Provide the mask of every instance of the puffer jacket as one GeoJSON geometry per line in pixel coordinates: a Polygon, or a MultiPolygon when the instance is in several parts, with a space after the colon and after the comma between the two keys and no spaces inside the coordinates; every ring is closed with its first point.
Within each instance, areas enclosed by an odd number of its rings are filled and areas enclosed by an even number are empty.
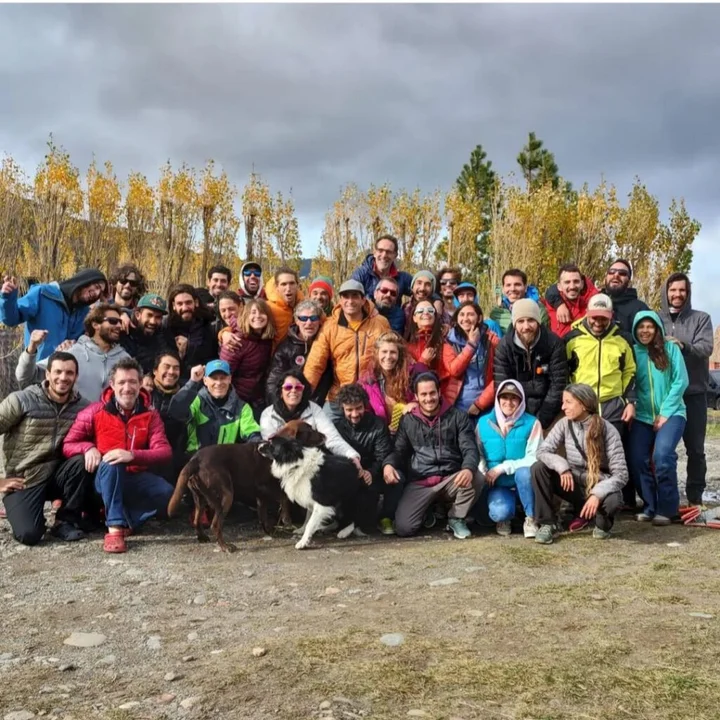
{"type": "Polygon", "coordinates": [[[3,437],[3,448],[5,477],[22,477],[26,488],[48,481],[62,461],[62,443],[80,412],[90,404],[75,391],[65,404],[59,405],[48,398],[48,381],[12,393],[0,403],[0,433],[3,437]]]}
{"type": "Polygon", "coordinates": [[[573,330],[566,337],[566,350],[571,383],[586,383],[596,391],[600,404],[601,415],[612,422],[620,420],[624,406],[636,400],[635,383],[636,365],[631,345],[615,323],[611,324],[602,336],[597,337],[592,334],[585,319],[573,323],[573,330]]]}
{"type": "Polygon", "coordinates": [[[129,356],[137,360],[140,364],[145,375],[152,372],[156,357],[168,351],[177,353],[177,347],[173,338],[163,327],[159,328],[155,334],[147,336],[140,328],[132,327],[128,333],[121,333],[120,344],[129,356]]]}
{"type": "MultiPolygon", "coordinates": [[[[587,462],[576,446],[570,431],[571,425],[579,445],[587,456],[585,437],[589,418],[582,422],[571,421],[564,416],[552,429],[540,446],[537,453],[537,460],[560,475],[569,470],[575,479],[583,483],[587,482],[587,462]],[[556,453],[560,447],[564,447],[566,458],[556,453]]],[[[600,464],[600,479],[591,492],[601,500],[612,493],[621,491],[628,481],[628,472],[622,440],[617,430],[608,422],[603,419],[605,449],[600,464]]]]}
{"type": "Polygon", "coordinates": [[[409,482],[418,482],[424,485],[432,485],[439,484],[443,478],[465,469],[475,473],[479,465],[479,451],[473,426],[468,415],[453,407],[443,400],[438,414],[432,418],[427,418],[418,407],[402,417],[397,433],[393,451],[384,463],[406,474],[409,482]]]}
{"type": "Polygon", "coordinates": [[[328,399],[332,401],[342,385],[356,382],[367,373],[372,362],[375,342],[382,333],[391,331],[387,320],[378,314],[374,306],[366,298],[363,310],[364,317],[357,331],[351,330],[340,305],[335,307],[331,317],[327,319],[311,349],[304,368],[304,375],[315,390],[317,388],[329,362],[333,363],[333,384],[328,394],[328,399]]]}
{"type": "Polygon", "coordinates": [[[514,379],[521,384],[525,395],[528,413],[538,418],[544,430],[549,427],[561,411],[563,391],[567,384],[568,372],[565,346],[563,341],[542,325],[537,340],[529,350],[516,341],[514,328],[510,328],[496,348],[493,375],[496,388],[504,381],[514,379]]]}
{"type": "MultiPolygon", "coordinates": [[[[499,306],[493,307],[490,313],[490,318],[500,326],[503,337],[512,326],[512,306],[507,297],[503,295],[499,306]]],[[[527,285],[525,298],[533,300],[539,305],[540,310],[541,324],[547,327],[549,324],[549,318],[545,307],[541,301],[540,294],[536,286],[532,285],[527,285]]]]}
{"type": "MultiPolygon", "coordinates": [[[[242,341],[240,347],[232,350],[225,344],[220,347],[220,359],[229,362],[232,378],[232,384],[239,398],[244,401],[253,404],[263,399],[263,390],[272,355],[273,340],[269,339],[263,339],[254,334],[240,334],[242,341]]],[[[233,332],[237,332],[237,326],[235,322],[230,326],[233,332]]]]}
{"type": "Polygon", "coordinates": [[[569,299],[561,292],[556,284],[548,288],[542,302],[549,316],[550,328],[557,336],[562,338],[572,330],[572,323],[584,317],[586,313],[589,300],[600,292],[589,276],[583,276],[584,288],[580,295],[574,300],[569,299]],[[561,304],[565,305],[570,313],[571,323],[560,323],[557,318],[557,309],[561,304]]]}
{"type": "MultiPolygon", "coordinates": [[[[294,321],[294,307],[290,307],[282,296],[279,293],[274,278],[271,278],[267,283],[264,288],[269,306],[272,314],[276,330],[274,341],[274,347],[277,347],[282,340],[286,337],[290,327],[294,321]]],[[[298,287],[296,300],[296,304],[305,298],[302,292],[298,287]]]]}
{"type": "Polygon", "coordinates": [[[354,425],[344,418],[335,422],[336,428],[343,439],[355,450],[359,453],[362,467],[370,472],[374,478],[379,478],[381,473],[385,458],[389,455],[392,449],[392,444],[387,426],[380,418],[367,411],[358,424],[354,425]]]}
{"type": "Polygon", "coordinates": [[[638,324],[643,320],[652,320],[664,339],[665,334],[662,322],[659,316],[654,311],[642,311],[636,314],[633,328],[634,348],[637,367],[636,372],[636,392],[637,396],[636,413],[636,420],[652,425],[658,416],[669,418],[673,416],[687,417],[683,396],[688,386],[688,375],[680,348],[674,343],[665,340],[664,347],[670,363],[666,370],[659,370],[650,358],[647,348],[637,340],[636,331],[638,324]]]}
{"type": "Polygon", "coordinates": [[[151,405],[150,394],[142,388],[135,408],[129,417],[122,414],[117,406],[112,388],[108,388],[103,392],[101,400],[90,405],[80,412],[65,439],[63,445],[63,453],[66,458],[85,453],[94,447],[103,455],[113,449],[124,449],[132,452],[134,456],[132,463],[127,466],[127,471],[131,473],[143,472],[151,466],[169,462],[172,457],[172,451],[165,434],[164,426],[159,414],[151,405]]]}
{"type": "MultiPolygon", "coordinates": [[[[366,297],[372,298],[376,288],[381,278],[375,271],[375,260],[373,254],[368,254],[360,267],[355,270],[352,274],[351,279],[356,280],[363,284],[366,297]]],[[[394,263],[391,267],[389,275],[398,282],[399,288],[399,293],[398,302],[404,296],[411,296],[411,292],[412,276],[408,272],[399,270],[398,270],[394,263]]]]}
{"type": "Polygon", "coordinates": [[[683,344],[681,351],[686,364],[689,380],[689,386],[685,393],[686,396],[706,393],[709,380],[709,358],[713,351],[714,339],[711,318],[709,314],[692,308],[692,291],[689,283],[688,297],[680,312],[673,317],[670,312],[667,296],[667,281],[661,299],[661,309],[660,316],[664,325],[666,335],[674,337],[683,344]]]}

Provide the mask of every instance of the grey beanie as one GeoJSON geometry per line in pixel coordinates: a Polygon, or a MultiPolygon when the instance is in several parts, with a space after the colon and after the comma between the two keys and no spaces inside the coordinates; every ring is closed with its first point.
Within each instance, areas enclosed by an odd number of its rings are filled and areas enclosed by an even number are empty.
{"type": "Polygon", "coordinates": [[[598,398],[594,389],[589,385],[581,383],[569,384],[564,390],[572,395],[584,406],[588,413],[593,414],[593,415],[598,413],[598,398]]]}

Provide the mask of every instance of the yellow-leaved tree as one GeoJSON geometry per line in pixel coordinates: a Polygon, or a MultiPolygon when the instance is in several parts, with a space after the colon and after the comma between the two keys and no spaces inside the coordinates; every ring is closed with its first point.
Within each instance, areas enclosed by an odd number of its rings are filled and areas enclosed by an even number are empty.
{"type": "Polygon", "coordinates": [[[94,158],[86,175],[87,190],[85,199],[86,209],[86,220],[84,227],[83,241],[78,248],[78,265],[83,267],[112,268],[117,264],[120,253],[120,248],[115,236],[117,232],[122,210],[122,195],[120,185],[114,173],[112,164],[107,160],[102,169],[98,169],[94,158]]]}
{"type": "Polygon", "coordinates": [[[28,243],[32,229],[31,204],[28,199],[31,192],[27,178],[17,163],[10,157],[6,155],[3,159],[0,169],[0,266],[4,272],[15,274],[19,273],[20,250],[23,244],[28,243]]]}
{"type": "MultiPolygon", "coordinates": [[[[138,264],[155,248],[160,241],[160,236],[157,232],[157,213],[155,192],[145,176],[137,172],[132,172],[128,177],[124,208],[125,232],[125,246],[122,252],[122,259],[138,264]]],[[[145,266],[146,273],[150,272],[150,278],[154,281],[157,268],[155,263],[152,268],[145,266]]]]}
{"type": "Polygon", "coordinates": [[[268,228],[268,236],[277,259],[277,266],[287,266],[299,271],[302,263],[302,251],[297,218],[295,214],[295,208],[292,196],[284,197],[282,192],[278,191],[270,204],[270,220],[268,228]]]}

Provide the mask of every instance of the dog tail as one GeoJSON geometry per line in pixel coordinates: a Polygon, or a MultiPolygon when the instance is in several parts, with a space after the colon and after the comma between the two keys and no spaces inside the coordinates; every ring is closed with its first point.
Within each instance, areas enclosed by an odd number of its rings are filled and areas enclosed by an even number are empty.
{"type": "Polygon", "coordinates": [[[172,496],[168,504],[167,513],[168,517],[173,517],[177,511],[188,484],[190,480],[195,478],[199,467],[199,463],[196,457],[192,457],[182,470],[179,476],[172,496]]]}

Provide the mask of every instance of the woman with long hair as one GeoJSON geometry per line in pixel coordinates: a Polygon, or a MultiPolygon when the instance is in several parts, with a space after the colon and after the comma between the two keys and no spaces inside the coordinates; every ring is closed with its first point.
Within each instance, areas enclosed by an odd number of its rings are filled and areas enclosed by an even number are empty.
{"type": "Polygon", "coordinates": [[[588,384],[570,384],[564,390],[562,407],[565,417],[556,423],[537,451],[537,461],[531,470],[535,504],[535,520],[539,527],[534,541],[541,544],[551,544],[557,528],[553,498],[558,496],[571,504],[576,515],[588,521],[595,520],[593,536],[598,539],[609,539],[615,515],[622,502],[622,489],[628,481],[628,472],[621,438],[617,430],[600,416],[597,395],[588,384]],[[557,452],[564,447],[564,456],[557,452]]]}
{"type": "Polygon", "coordinates": [[[368,374],[361,379],[360,383],[367,393],[369,398],[370,409],[387,425],[392,433],[396,432],[402,416],[416,407],[410,385],[407,347],[401,336],[392,330],[380,335],[375,343],[372,365],[368,374]]]}
{"type": "Polygon", "coordinates": [[[686,422],[686,410],[683,396],[689,384],[688,374],[682,352],[674,342],[666,340],[662,321],[654,311],[642,311],[637,314],[633,322],[633,334],[636,363],[636,391],[637,395],[636,416],[631,426],[628,447],[628,462],[632,478],[643,500],[643,511],[636,516],[637,521],[650,522],[657,526],[668,526],[679,514],[679,501],[676,448],[684,433],[686,422]]]}
{"type": "Polygon", "coordinates": [[[440,315],[432,302],[425,300],[420,300],[414,307],[406,325],[406,334],[407,348],[411,363],[410,369],[412,374],[422,371],[430,370],[441,376],[443,335],[441,319],[440,315]]]}

